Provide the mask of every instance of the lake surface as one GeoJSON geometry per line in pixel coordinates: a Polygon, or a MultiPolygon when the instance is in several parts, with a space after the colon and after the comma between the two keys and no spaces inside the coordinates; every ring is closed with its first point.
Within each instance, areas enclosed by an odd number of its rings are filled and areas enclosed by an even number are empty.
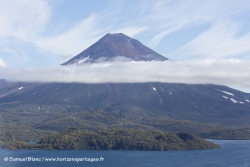
{"type": "Polygon", "coordinates": [[[241,141],[217,140],[209,140],[222,146],[222,149],[205,150],[183,151],[115,151],[111,150],[107,151],[103,151],[65,150],[62,151],[58,150],[54,151],[42,150],[25,150],[13,151],[0,149],[0,166],[3,167],[44,167],[42,166],[53,167],[57,166],[66,167],[70,166],[75,167],[101,167],[113,167],[111,166],[120,167],[194,167],[250,167],[250,140],[241,141]]]}

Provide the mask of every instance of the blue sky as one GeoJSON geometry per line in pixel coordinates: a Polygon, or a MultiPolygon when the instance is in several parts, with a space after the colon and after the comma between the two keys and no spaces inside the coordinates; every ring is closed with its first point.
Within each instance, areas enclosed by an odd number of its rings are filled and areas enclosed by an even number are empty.
{"type": "MultiPolygon", "coordinates": [[[[237,62],[239,61],[244,62],[250,60],[250,23],[249,19],[250,13],[250,0],[201,0],[139,0],[135,1],[129,0],[123,1],[101,0],[97,1],[69,0],[0,0],[0,67],[15,69],[32,68],[43,68],[56,66],[66,61],[84,50],[103,36],[108,33],[123,33],[133,38],[137,39],[147,46],[164,56],[174,61],[182,62],[193,61],[205,62],[222,61],[237,62]]],[[[247,83],[242,85],[236,85],[239,87],[248,85],[247,83]]]]}

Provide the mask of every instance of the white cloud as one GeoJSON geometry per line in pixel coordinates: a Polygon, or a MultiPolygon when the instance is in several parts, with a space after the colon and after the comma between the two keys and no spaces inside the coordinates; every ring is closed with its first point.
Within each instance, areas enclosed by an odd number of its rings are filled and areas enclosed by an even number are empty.
{"type": "Polygon", "coordinates": [[[189,58],[193,56],[195,57],[197,55],[201,58],[214,57],[219,58],[237,56],[241,54],[245,54],[250,52],[250,46],[249,48],[250,38],[250,32],[240,37],[237,37],[237,33],[240,31],[241,25],[236,23],[230,22],[218,22],[213,25],[210,29],[204,32],[190,42],[179,49],[175,54],[182,57],[185,56],[189,56],[189,58]]]}
{"type": "MultiPolygon", "coordinates": [[[[239,38],[234,36],[240,31],[241,26],[232,22],[225,23],[225,20],[235,20],[242,14],[249,14],[250,5],[249,0],[228,1],[222,0],[213,1],[209,0],[194,0],[190,1],[182,0],[158,0],[153,3],[148,1],[140,1],[117,3],[110,5],[103,3],[103,11],[97,11],[84,15],[84,17],[79,16],[70,28],[60,29],[59,33],[52,35],[50,34],[63,24],[59,20],[65,20],[64,16],[57,20],[58,26],[53,21],[53,17],[59,17],[53,7],[53,1],[49,0],[7,0],[0,0],[0,20],[1,24],[0,29],[0,41],[1,51],[6,52],[4,59],[7,63],[12,65],[11,60],[17,60],[28,59],[42,50],[45,57],[53,56],[70,57],[74,56],[95,42],[107,33],[119,32],[131,36],[137,35],[139,40],[144,39],[150,39],[141,43],[150,43],[151,47],[162,44],[162,39],[171,33],[184,28],[208,23],[213,25],[212,29],[203,33],[198,37],[185,46],[184,46],[175,53],[181,59],[188,56],[187,53],[194,55],[204,55],[204,57],[223,57],[234,56],[250,51],[246,45],[249,41],[250,35],[249,33],[239,38]],[[20,47],[13,46],[13,43],[20,43],[20,47]],[[22,49],[23,43],[28,46],[22,49]],[[10,60],[10,56],[15,57],[10,60]],[[16,58],[19,55],[20,59],[16,58]]],[[[63,8],[63,2],[58,8],[63,8]]]]}
{"type": "Polygon", "coordinates": [[[37,1],[29,0],[10,0],[6,1],[4,0],[0,0],[1,9],[0,12],[0,20],[1,24],[0,31],[0,37],[15,37],[20,38],[24,40],[28,40],[34,36],[38,33],[41,33],[44,29],[50,18],[51,12],[50,5],[49,7],[48,1],[42,0],[35,0],[37,1]]]}
{"type": "MultiPolygon", "coordinates": [[[[174,1],[170,0],[157,0],[154,4],[146,2],[147,4],[146,8],[145,13],[149,13],[149,19],[158,21],[165,25],[172,26],[180,24],[185,21],[188,21],[189,23],[200,22],[211,22],[216,21],[230,17],[237,14],[242,13],[249,10],[250,4],[248,0],[229,1],[221,0],[214,1],[208,0],[202,0],[204,1],[196,0],[189,1],[183,0],[178,0],[174,1]]],[[[163,26],[158,24],[157,24],[157,26],[163,26]]]]}
{"type": "Polygon", "coordinates": [[[151,41],[150,41],[149,45],[150,47],[154,47],[158,45],[163,37],[180,29],[184,26],[186,22],[184,22],[180,24],[170,28],[164,31],[159,34],[155,35],[151,41]]]}
{"type": "Polygon", "coordinates": [[[36,82],[71,82],[94,83],[116,82],[119,83],[148,82],[157,82],[178,83],[197,84],[208,83],[246,87],[250,87],[250,72],[247,70],[250,65],[250,61],[243,61],[234,59],[222,60],[213,59],[215,60],[198,61],[178,62],[167,61],[161,62],[154,61],[150,62],[122,62],[91,64],[86,64],[82,66],[62,66],[43,69],[21,69],[15,70],[8,68],[4,68],[0,70],[0,76],[10,80],[36,82]]]}
{"type": "MultiPolygon", "coordinates": [[[[149,12],[148,16],[143,20],[146,22],[153,23],[149,28],[153,33],[157,33],[149,43],[149,47],[155,47],[157,44],[163,50],[164,45],[161,41],[162,37],[166,37],[172,32],[168,32],[168,27],[175,27],[176,25],[180,25],[184,22],[186,22],[185,26],[180,27],[178,35],[176,37],[175,44],[179,40],[180,45],[184,41],[190,40],[186,36],[181,30],[192,27],[195,29],[199,25],[213,25],[212,29],[204,33],[198,38],[194,40],[191,39],[191,42],[174,53],[168,53],[171,59],[175,60],[178,56],[178,60],[185,59],[183,60],[192,59],[195,57],[203,55],[203,58],[220,56],[224,56],[228,57],[233,56],[238,57],[242,53],[248,51],[247,44],[249,41],[249,33],[238,39],[236,36],[243,26],[249,23],[243,18],[249,14],[250,5],[249,0],[229,1],[220,0],[216,1],[204,0],[203,1],[197,0],[188,1],[184,0],[168,1],[164,0],[160,0],[152,4],[144,3],[144,7],[148,9],[144,13],[149,12]],[[234,23],[235,20],[239,20],[240,24],[234,23]],[[228,20],[233,20],[232,22],[228,22],[228,20]]],[[[190,28],[190,34],[194,34],[190,28]]],[[[186,30],[185,33],[189,33],[186,30]]]]}
{"type": "Polygon", "coordinates": [[[10,0],[6,1],[4,0],[0,0],[0,4],[1,8],[0,13],[0,24],[1,22],[0,31],[0,49],[1,55],[5,60],[8,64],[13,66],[29,61],[29,56],[33,56],[28,54],[31,49],[32,45],[32,41],[44,32],[46,26],[50,20],[51,14],[52,12],[48,0],[35,0],[37,1],[29,0],[10,0]]]}
{"type": "Polygon", "coordinates": [[[97,41],[100,37],[101,30],[96,30],[95,25],[96,27],[97,16],[95,15],[91,15],[91,16],[79,23],[75,25],[70,29],[66,31],[61,34],[54,36],[44,37],[40,37],[38,38],[34,41],[36,45],[40,48],[55,54],[57,55],[68,56],[74,56],[79,53],[85,48],[85,49],[92,44],[97,41]]]}
{"type": "MultiPolygon", "coordinates": [[[[37,38],[38,39],[34,42],[38,47],[46,50],[50,52],[58,55],[67,56],[74,56],[78,54],[85,49],[94,43],[102,37],[107,30],[107,28],[103,27],[100,30],[97,23],[99,19],[98,17],[99,16],[94,14],[89,17],[81,22],[73,26],[72,28],[65,32],[56,36],[49,37],[45,37],[37,38]]],[[[119,33],[121,32],[132,37],[133,36],[145,30],[147,28],[145,27],[138,27],[134,26],[136,27],[125,27],[121,29],[113,30],[109,31],[112,33],[119,33]]]]}
{"type": "Polygon", "coordinates": [[[7,67],[7,66],[3,59],[0,58],[0,67],[7,67]]]}
{"type": "Polygon", "coordinates": [[[137,34],[138,34],[147,29],[147,27],[132,26],[130,27],[126,27],[119,29],[115,30],[111,30],[111,33],[124,33],[124,34],[129,36],[132,37],[136,35],[137,34]]]}

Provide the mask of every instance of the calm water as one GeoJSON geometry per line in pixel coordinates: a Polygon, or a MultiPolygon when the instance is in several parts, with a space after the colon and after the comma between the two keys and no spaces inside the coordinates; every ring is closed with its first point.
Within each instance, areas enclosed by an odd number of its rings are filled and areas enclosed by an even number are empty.
{"type": "Polygon", "coordinates": [[[212,140],[211,141],[220,145],[223,147],[221,149],[209,150],[187,151],[83,151],[79,150],[75,151],[58,151],[36,150],[25,150],[13,151],[0,149],[0,166],[3,167],[41,167],[45,166],[52,167],[69,167],[67,166],[76,167],[86,167],[91,166],[112,167],[112,166],[119,167],[161,167],[250,167],[250,140],[244,141],[212,140]],[[80,158],[97,158],[101,161],[103,157],[103,161],[93,162],[86,161],[72,162],[72,160],[84,160],[80,158]],[[28,160],[29,159],[30,161],[22,162],[21,160],[28,160]],[[71,162],[67,162],[64,160],[71,160],[71,162]],[[50,162],[45,162],[45,160],[50,160],[50,162]],[[52,162],[53,160],[57,160],[57,162],[52,162]],[[32,157],[34,161],[31,161],[32,157]],[[79,158],[77,159],[71,159],[73,158],[79,158]],[[13,160],[19,160],[14,162],[13,160]],[[58,160],[62,160],[59,163],[58,160]],[[13,159],[18,158],[20,159],[13,159]]]}

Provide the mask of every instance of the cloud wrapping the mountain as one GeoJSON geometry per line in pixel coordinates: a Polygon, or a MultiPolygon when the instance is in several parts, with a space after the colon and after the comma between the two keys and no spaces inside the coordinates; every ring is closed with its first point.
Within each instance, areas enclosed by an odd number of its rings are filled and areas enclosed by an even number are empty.
{"type": "Polygon", "coordinates": [[[248,69],[250,65],[250,61],[245,61],[234,59],[222,60],[208,59],[201,61],[194,61],[178,62],[166,61],[160,62],[156,61],[146,62],[138,62],[134,61],[130,62],[118,62],[120,61],[92,64],[86,64],[79,66],[59,66],[47,68],[33,69],[20,69],[0,68],[0,77],[14,81],[37,82],[60,82],[99,83],[108,83],[106,82],[118,83],[153,82],[179,83],[198,84],[205,84],[207,83],[250,87],[250,71],[248,69]]]}

